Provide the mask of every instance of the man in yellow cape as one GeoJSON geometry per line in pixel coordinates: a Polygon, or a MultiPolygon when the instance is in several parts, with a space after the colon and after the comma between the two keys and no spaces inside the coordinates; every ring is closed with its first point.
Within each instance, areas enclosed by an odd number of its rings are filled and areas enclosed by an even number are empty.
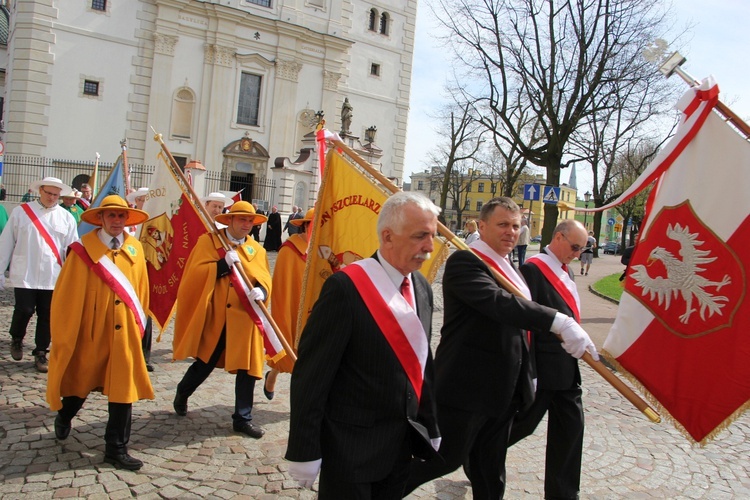
{"type": "MultiPolygon", "coordinates": [[[[297,328],[300,302],[312,220],[314,216],[314,209],[309,209],[303,218],[291,219],[288,224],[299,228],[299,232],[291,235],[284,243],[279,250],[273,274],[273,288],[274,292],[271,303],[271,314],[280,331],[286,338],[290,346],[294,347],[297,328]]],[[[293,361],[290,356],[286,356],[275,362],[269,361],[269,365],[272,369],[266,373],[266,379],[264,385],[264,394],[269,400],[273,399],[275,383],[279,372],[291,373],[293,368],[293,361]]]]}
{"type": "Polygon", "coordinates": [[[139,241],[124,231],[127,226],[141,223],[149,217],[145,212],[129,208],[125,200],[115,194],[105,197],[99,207],[86,210],[81,220],[101,228],[84,235],[80,242],[73,243],[61,271],[52,297],[51,314],[51,334],[52,340],[47,387],[47,400],[52,410],[58,411],[54,426],[56,438],[63,441],[70,433],[72,420],[91,391],[101,391],[108,399],[109,418],[105,432],[105,462],[130,470],[139,470],[144,463],[128,454],[127,446],[130,434],[133,401],[155,398],[141,348],[141,340],[149,303],[149,285],[143,249],[139,241]]]}
{"type": "Polygon", "coordinates": [[[247,308],[249,303],[258,300],[268,301],[272,284],[266,252],[249,234],[254,225],[265,222],[266,217],[257,214],[250,203],[242,201],[233,204],[228,213],[217,215],[214,221],[228,226],[220,230],[234,248],[225,252],[218,234],[206,233],[199,238],[189,257],[178,292],[173,344],[174,360],[196,358],[177,387],[173,405],[176,413],[181,416],[187,415],[188,399],[217,366],[235,374],[235,411],[232,417],[234,430],[257,439],[263,436],[264,430],[252,422],[253,393],[256,381],[262,377],[264,360],[264,344],[262,335],[247,308]],[[235,264],[239,265],[255,284],[253,288],[246,288],[238,279],[235,264]]]}

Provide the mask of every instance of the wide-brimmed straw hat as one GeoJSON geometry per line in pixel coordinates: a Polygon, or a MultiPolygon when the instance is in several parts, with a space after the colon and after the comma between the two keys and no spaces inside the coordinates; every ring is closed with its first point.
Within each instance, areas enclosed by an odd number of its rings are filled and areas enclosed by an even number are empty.
{"type": "Polygon", "coordinates": [[[253,223],[255,225],[260,224],[267,221],[269,219],[264,215],[257,214],[252,204],[246,201],[240,201],[233,204],[227,213],[220,214],[215,217],[215,221],[226,225],[230,225],[232,216],[254,216],[253,223]]]}
{"type": "Polygon", "coordinates": [[[141,224],[149,218],[147,212],[129,207],[126,201],[121,197],[117,195],[109,195],[104,198],[99,206],[87,209],[81,216],[81,220],[90,224],[97,226],[101,226],[102,222],[98,214],[107,210],[128,211],[128,217],[124,224],[129,226],[141,224]]]}
{"type": "Polygon", "coordinates": [[[52,177],[46,177],[40,180],[35,181],[30,184],[30,189],[34,191],[38,191],[40,187],[45,186],[53,187],[61,189],[61,193],[69,193],[73,189],[69,186],[63,183],[60,179],[52,177]]]}
{"type": "Polygon", "coordinates": [[[234,200],[226,196],[220,192],[213,192],[208,195],[200,199],[204,205],[209,201],[214,201],[219,202],[224,204],[224,208],[229,207],[234,204],[234,200]]]}
{"type": "Polygon", "coordinates": [[[293,226],[299,227],[303,225],[304,223],[308,223],[312,221],[314,217],[314,208],[311,208],[306,212],[304,217],[297,219],[293,219],[289,221],[293,226]]]}
{"type": "Polygon", "coordinates": [[[142,187],[137,190],[127,194],[126,198],[127,202],[134,205],[136,203],[135,199],[144,196],[148,193],[149,189],[148,187],[142,187]]]}
{"type": "Polygon", "coordinates": [[[62,198],[72,198],[79,199],[81,196],[81,192],[75,189],[71,189],[73,190],[67,192],[63,191],[60,196],[62,198]]]}

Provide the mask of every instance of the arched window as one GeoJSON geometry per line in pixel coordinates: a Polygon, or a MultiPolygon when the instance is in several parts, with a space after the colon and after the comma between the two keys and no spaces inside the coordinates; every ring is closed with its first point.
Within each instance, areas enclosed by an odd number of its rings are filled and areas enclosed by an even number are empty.
{"type": "Polygon", "coordinates": [[[389,17],[388,13],[384,12],[381,14],[380,21],[380,34],[384,35],[388,35],[388,31],[389,17]]]}
{"type": "Polygon", "coordinates": [[[376,9],[372,8],[369,12],[369,18],[368,29],[371,31],[376,32],[377,30],[378,13],[376,9]]]}
{"type": "Polygon", "coordinates": [[[182,87],[175,92],[173,103],[171,121],[171,137],[178,139],[191,139],[192,135],[192,123],[195,104],[195,95],[191,89],[187,87],[182,87]]]}
{"type": "Polygon", "coordinates": [[[303,208],[303,211],[306,210],[307,204],[308,203],[307,196],[307,187],[305,182],[300,181],[295,185],[294,204],[297,206],[303,208]]]}

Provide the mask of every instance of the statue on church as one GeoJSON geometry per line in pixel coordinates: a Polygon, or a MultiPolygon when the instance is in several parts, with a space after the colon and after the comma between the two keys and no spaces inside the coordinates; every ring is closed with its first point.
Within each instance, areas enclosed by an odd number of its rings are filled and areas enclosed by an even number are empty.
{"type": "Polygon", "coordinates": [[[341,111],[341,119],[342,125],[341,134],[351,134],[350,128],[353,114],[353,108],[349,101],[347,96],[344,101],[341,111]]]}

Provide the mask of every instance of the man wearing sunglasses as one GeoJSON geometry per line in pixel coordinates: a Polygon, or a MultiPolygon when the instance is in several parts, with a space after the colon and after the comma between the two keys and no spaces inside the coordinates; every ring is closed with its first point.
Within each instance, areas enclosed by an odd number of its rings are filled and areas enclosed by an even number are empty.
{"type": "MultiPolygon", "coordinates": [[[[584,427],[581,380],[577,359],[564,350],[557,336],[551,332],[534,330],[532,334],[534,355],[538,382],[535,401],[531,407],[515,417],[510,435],[509,446],[533,433],[545,413],[549,412],[547,435],[545,478],[545,498],[577,498],[579,493],[584,427]]],[[[554,230],[551,243],[537,255],[530,258],[520,269],[529,287],[533,301],[552,308],[580,322],[580,301],[574,280],[574,271],[568,267],[587,247],[588,235],[583,225],[576,220],[564,220],[554,230]]]]}

